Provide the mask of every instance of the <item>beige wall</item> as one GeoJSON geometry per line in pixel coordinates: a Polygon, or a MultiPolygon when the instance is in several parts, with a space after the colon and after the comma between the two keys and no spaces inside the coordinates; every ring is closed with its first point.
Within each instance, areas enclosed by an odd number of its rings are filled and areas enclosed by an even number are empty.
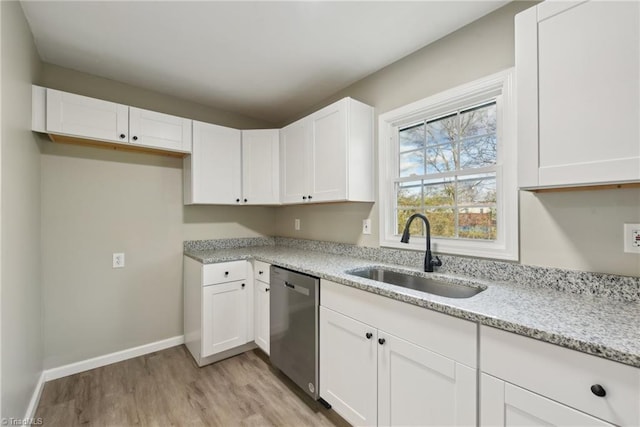
{"type": "MultiPolygon", "coordinates": [[[[217,238],[267,236],[274,235],[275,207],[182,206],[182,160],[149,154],[120,152],[45,142],[41,159],[42,175],[42,236],[45,336],[45,368],[50,368],[182,334],[182,240],[217,238]],[[112,252],[125,252],[125,269],[112,269],[112,252]]],[[[260,127],[268,124],[108,80],[45,64],[41,84],[47,86],[228,126],[260,127]]]]}
{"type": "MultiPolygon", "coordinates": [[[[627,222],[640,222],[640,189],[599,191],[538,195],[523,193],[520,198],[520,241],[521,263],[617,274],[640,276],[640,256],[622,253],[622,223],[627,222]]],[[[531,6],[535,2],[513,2],[452,34],[402,59],[335,94],[310,110],[292,118],[287,123],[344,96],[350,96],[374,106],[377,115],[453,87],[514,66],[514,14],[531,6]]],[[[319,208],[312,206],[279,208],[276,218],[276,233],[282,236],[327,240],[377,247],[379,240],[378,205],[330,204],[319,208]],[[361,222],[368,217],[372,219],[372,236],[361,235],[361,222]],[[301,230],[296,232],[293,226],[295,217],[303,219],[301,230]]]]}
{"type": "Polygon", "coordinates": [[[2,1],[0,5],[1,23],[1,77],[2,129],[0,138],[1,166],[1,254],[0,258],[1,308],[1,417],[23,418],[42,370],[43,361],[42,328],[42,300],[40,256],[40,149],[37,140],[31,132],[31,83],[37,76],[40,66],[31,35],[19,3],[2,1]]]}

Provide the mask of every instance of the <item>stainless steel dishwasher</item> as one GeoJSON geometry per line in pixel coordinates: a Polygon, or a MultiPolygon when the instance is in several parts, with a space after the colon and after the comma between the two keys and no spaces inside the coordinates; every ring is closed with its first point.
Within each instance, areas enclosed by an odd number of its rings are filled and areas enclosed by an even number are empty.
{"type": "Polygon", "coordinates": [[[319,305],[319,279],[314,277],[284,269],[276,266],[271,266],[270,301],[270,359],[272,364],[279,369],[303,390],[315,400],[319,400],[318,373],[319,345],[318,327],[319,305]]]}

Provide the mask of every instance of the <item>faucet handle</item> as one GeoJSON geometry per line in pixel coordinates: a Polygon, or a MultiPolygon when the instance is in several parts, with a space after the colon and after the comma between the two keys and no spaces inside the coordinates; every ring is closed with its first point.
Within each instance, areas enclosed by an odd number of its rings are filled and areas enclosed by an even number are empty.
{"type": "Polygon", "coordinates": [[[442,266],[442,262],[438,256],[434,256],[431,261],[432,266],[434,266],[438,267],[442,266]]]}

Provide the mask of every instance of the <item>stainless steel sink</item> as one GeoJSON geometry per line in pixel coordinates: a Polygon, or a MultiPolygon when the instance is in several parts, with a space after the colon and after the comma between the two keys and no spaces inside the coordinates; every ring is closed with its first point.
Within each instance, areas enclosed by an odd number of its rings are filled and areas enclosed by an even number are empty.
{"type": "Polygon", "coordinates": [[[447,282],[440,280],[412,275],[376,267],[347,271],[346,273],[360,277],[420,291],[440,296],[452,298],[469,298],[485,290],[483,287],[469,286],[447,282]]]}

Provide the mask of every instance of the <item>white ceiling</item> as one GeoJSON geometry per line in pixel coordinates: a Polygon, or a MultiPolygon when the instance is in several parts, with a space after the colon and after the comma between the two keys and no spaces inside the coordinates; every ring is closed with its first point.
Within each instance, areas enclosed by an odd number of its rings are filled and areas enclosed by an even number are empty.
{"type": "Polygon", "coordinates": [[[256,1],[27,1],[23,0],[22,5],[35,39],[36,46],[43,61],[70,68],[278,124],[304,111],[337,91],[496,9],[508,1],[358,1],[354,2],[296,1],[280,2],[256,1]]]}

